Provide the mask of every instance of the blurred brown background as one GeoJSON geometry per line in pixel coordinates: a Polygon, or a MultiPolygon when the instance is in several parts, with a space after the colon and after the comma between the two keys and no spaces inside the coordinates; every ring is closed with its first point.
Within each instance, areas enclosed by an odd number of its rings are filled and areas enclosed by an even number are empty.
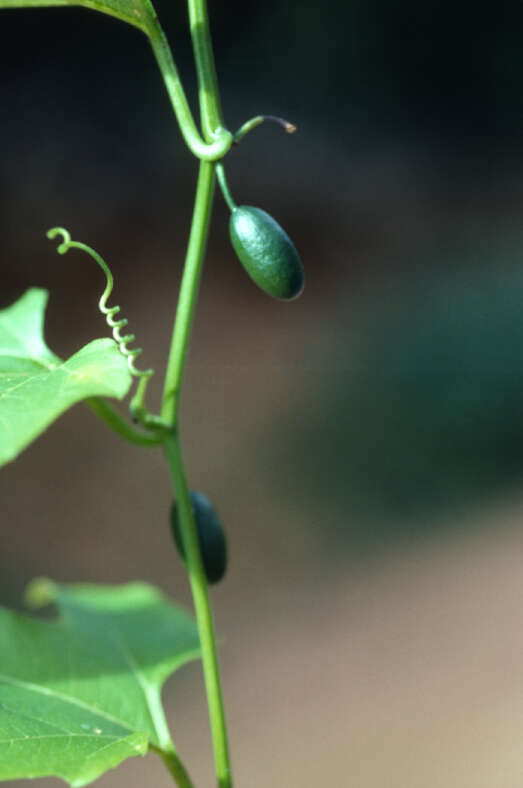
{"type": "MultiPolygon", "coordinates": [[[[285,226],[301,253],[307,273],[306,291],[296,303],[276,303],[254,288],[233,256],[227,237],[228,211],[218,194],[184,392],[182,429],[191,484],[212,497],[228,530],[231,562],[227,580],[213,592],[237,786],[356,788],[519,788],[523,783],[523,225],[522,66],[523,5],[517,1],[488,4],[370,0],[316,4],[291,0],[263,4],[211,3],[226,123],[233,129],[258,112],[284,115],[300,128],[292,139],[270,126],[255,131],[228,157],[228,175],[237,202],[262,206],[285,226]]],[[[192,202],[196,165],[184,149],[147,44],[141,33],[91,11],[52,10],[2,12],[0,34],[2,101],[0,189],[1,305],[7,305],[32,284],[50,288],[47,340],[63,356],[106,331],[96,305],[103,284],[98,270],[83,257],[59,258],[43,233],[57,223],[104,254],[116,276],[115,298],[146,351],[142,363],[161,369],[166,357],[192,202]]],[[[24,586],[37,574],[65,581],[150,581],[189,607],[191,598],[168,532],[169,482],[160,454],[127,448],[85,409],[77,406],[1,474],[0,593],[4,604],[19,606],[24,586]]],[[[165,695],[174,736],[199,788],[213,785],[210,743],[199,665],[191,664],[169,681],[165,695]]],[[[157,4],[189,93],[194,98],[194,76],[183,3],[157,4]]],[[[104,786],[169,785],[164,768],[151,757],[128,762],[99,782],[104,786]]],[[[162,373],[152,383],[151,403],[158,402],[162,373]]]]}

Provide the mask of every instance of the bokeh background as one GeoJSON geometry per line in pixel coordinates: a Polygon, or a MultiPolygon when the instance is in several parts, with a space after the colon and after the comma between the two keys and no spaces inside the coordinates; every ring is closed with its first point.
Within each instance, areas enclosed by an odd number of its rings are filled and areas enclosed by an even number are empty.
{"type": "MultiPolygon", "coordinates": [[[[236,780],[242,788],[265,786],[355,788],[515,788],[523,783],[523,95],[523,4],[517,0],[486,4],[373,0],[243,3],[214,1],[211,11],[226,123],[233,129],[258,112],[282,115],[299,125],[293,138],[270,126],[254,131],[227,159],[230,183],[238,203],[259,205],[275,216],[294,239],[306,266],[307,289],[296,303],[275,303],[254,287],[235,259],[227,238],[228,210],[218,194],[183,398],[183,435],[191,484],[215,500],[230,537],[230,572],[213,593],[236,780]]],[[[117,277],[115,295],[145,351],[143,364],[163,368],[190,219],[196,165],[184,148],[144,35],[110,18],[80,9],[2,11],[0,31],[2,102],[0,188],[1,307],[33,285],[50,288],[47,333],[49,345],[64,357],[106,330],[96,305],[102,284],[99,271],[83,257],[60,258],[43,234],[58,223],[103,253],[117,277]]],[[[168,533],[169,481],[160,454],[121,445],[91,413],[78,405],[1,473],[0,598],[19,608],[24,587],[37,574],[63,581],[123,582],[141,577],[190,607],[187,585],[168,533]]],[[[194,663],[171,679],[164,692],[173,733],[198,787],[213,786],[210,742],[199,665],[194,663]]],[[[184,3],[156,3],[189,94],[194,101],[194,76],[184,3]]],[[[99,781],[104,788],[171,784],[160,763],[151,756],[128,762],[99,781]]],[[[151,386],[155,403],[162,387],[159,373],[151,386]]]]}

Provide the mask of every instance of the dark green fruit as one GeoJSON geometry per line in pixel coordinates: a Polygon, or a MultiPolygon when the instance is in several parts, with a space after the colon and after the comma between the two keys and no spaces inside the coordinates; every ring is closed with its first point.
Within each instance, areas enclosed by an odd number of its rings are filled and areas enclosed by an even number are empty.
{"type": "MultiPolygon", "coordinates": [[[[206,577],[209,584],[217,583],[224,577],[227,565],[227,549],[224,531],[218,516],[212,504],[203,494],[192,490],[190,494],[198,536],[201,555],[206,577]]],[[[176,503],[173,503],[171,510],[171,527],[175,543],[181,557],[185,562],[185,553],[182,541],[178,512],[176,503]]]]}
{"type": "Polygon", "coordinates": [[[241,206],[234,209],[230,218],[229,231],[232,244],[241,262],[252,279],[260,288],[272,296],[281,299],[292,299],[300,294],[304,285],[304,273],[302,263],[292,242],[280,225],[266,212],[256,207],[248,206],[241,206]]]}

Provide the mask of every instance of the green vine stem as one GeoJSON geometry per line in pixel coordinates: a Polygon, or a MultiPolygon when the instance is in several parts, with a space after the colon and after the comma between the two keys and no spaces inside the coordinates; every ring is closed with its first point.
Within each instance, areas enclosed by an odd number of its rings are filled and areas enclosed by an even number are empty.
{"type": "Polygon", "coordinates": [[[164,448],[169,465],[175,495],[178,503],[182,536],[201,643],[203,671],[207,696],[217,778],[219,788],[231,788],[232,784],[225,717],[216,649],[214,629],[207,589],[207,583],[201,559],[196,529],[178,434],[178,418],[181,384],[186,359],[188,342],[193,319],[205,250],[214,191],[215,165],[205,161],[201,161],[185,265],[177,308],[165,381],[161,416],[164,422],[170,426],[170,431],[164,434],[164,448]]]}
{"type": "Polygon", "coordinates": [[[172,428],[164,436],[164,448],[172,478],[173,486],[179,509],[181,530],[202,650],[202,659],[218,784],[219,788],[231,788],[232,784],[227,733],[213,623],[207,590],[207,582],[203,568],[178,433],[178,417],[181,383],[186,360],[189,337],[193,320],[207,238],[214,191],[214,180],[215,165],[203,160],[200,165],[191,229],[183,274],[166,374],[162,407],[162,420],[172,428]]]}
{"type": "Polygon", "coordinates": [[[180,518],[180,527],[199,632],[204,676],[208,705],[218,788],[232,788],[232,779],[229,755],[227,733],[212,614],[207,589],[207,584],[199,547],[198,539],[177,430],[164,438],[164,447],[170,470],[180,518]]]}
{"type": "Polygon", "coordinates": [[[218,788],[232,788],[232,781],[227,732],[213,621],[194,517],[179,439],[179,406],[182,381],[209,229],[215,182],[215,161],[220,160],[229,149],[233,141],[232,135],[223,126],[209,26],[206,0],[188,0],[193,48],[197,71],[202,127],[206,142],[203,147],[190,112],[168,45],[158,24],[160,36],[151,36],[151,42],[184,137],[189,147],[200,159],[199,171],[191,226],[165,377],[161,411],[161,420],[165,426],[163,442],[179,512],[181,533],[199,633],[205,686],[208,706],[218,788]]]}
{"type": "Polygon", "coordinates": [[[162,420],[173,427],[177,421],[181,385],[190,333],[192,325],[208,231],[214,188],[214,179],[215,165],[201,160],[200,166],[191,228],[176,314],[165,380],[161,414],[162,420]]]}

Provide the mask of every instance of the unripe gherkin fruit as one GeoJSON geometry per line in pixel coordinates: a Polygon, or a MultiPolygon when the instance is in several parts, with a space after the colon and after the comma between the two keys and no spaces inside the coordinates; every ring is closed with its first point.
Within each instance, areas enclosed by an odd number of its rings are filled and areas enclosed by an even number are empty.
{"type": "Polygon", "coordinates": [[[273,297],[287,300],[297,297],[304,288],[304,273],[302,263],[292,242],[281,226],[267,213],[259,208],[251,206],[239,206],[232,211],[229,226],[230,239],[237,255],[252,280],[263,290],[273,297]]]}
{"type": "MultiPolygon", "coordinates": [[[[209,584],[217,583],[224,577],[227,566],[227,547],[223,528],[216,511],[210,501],[201,492],[191,491],[190,493],[202,560],[206,577],[209,584]]],[[[181,558],[185,563],[185,552],[182,539],[177,504],[173,503],[171,510],[171,527],[174,540],[181,558]]]]}

